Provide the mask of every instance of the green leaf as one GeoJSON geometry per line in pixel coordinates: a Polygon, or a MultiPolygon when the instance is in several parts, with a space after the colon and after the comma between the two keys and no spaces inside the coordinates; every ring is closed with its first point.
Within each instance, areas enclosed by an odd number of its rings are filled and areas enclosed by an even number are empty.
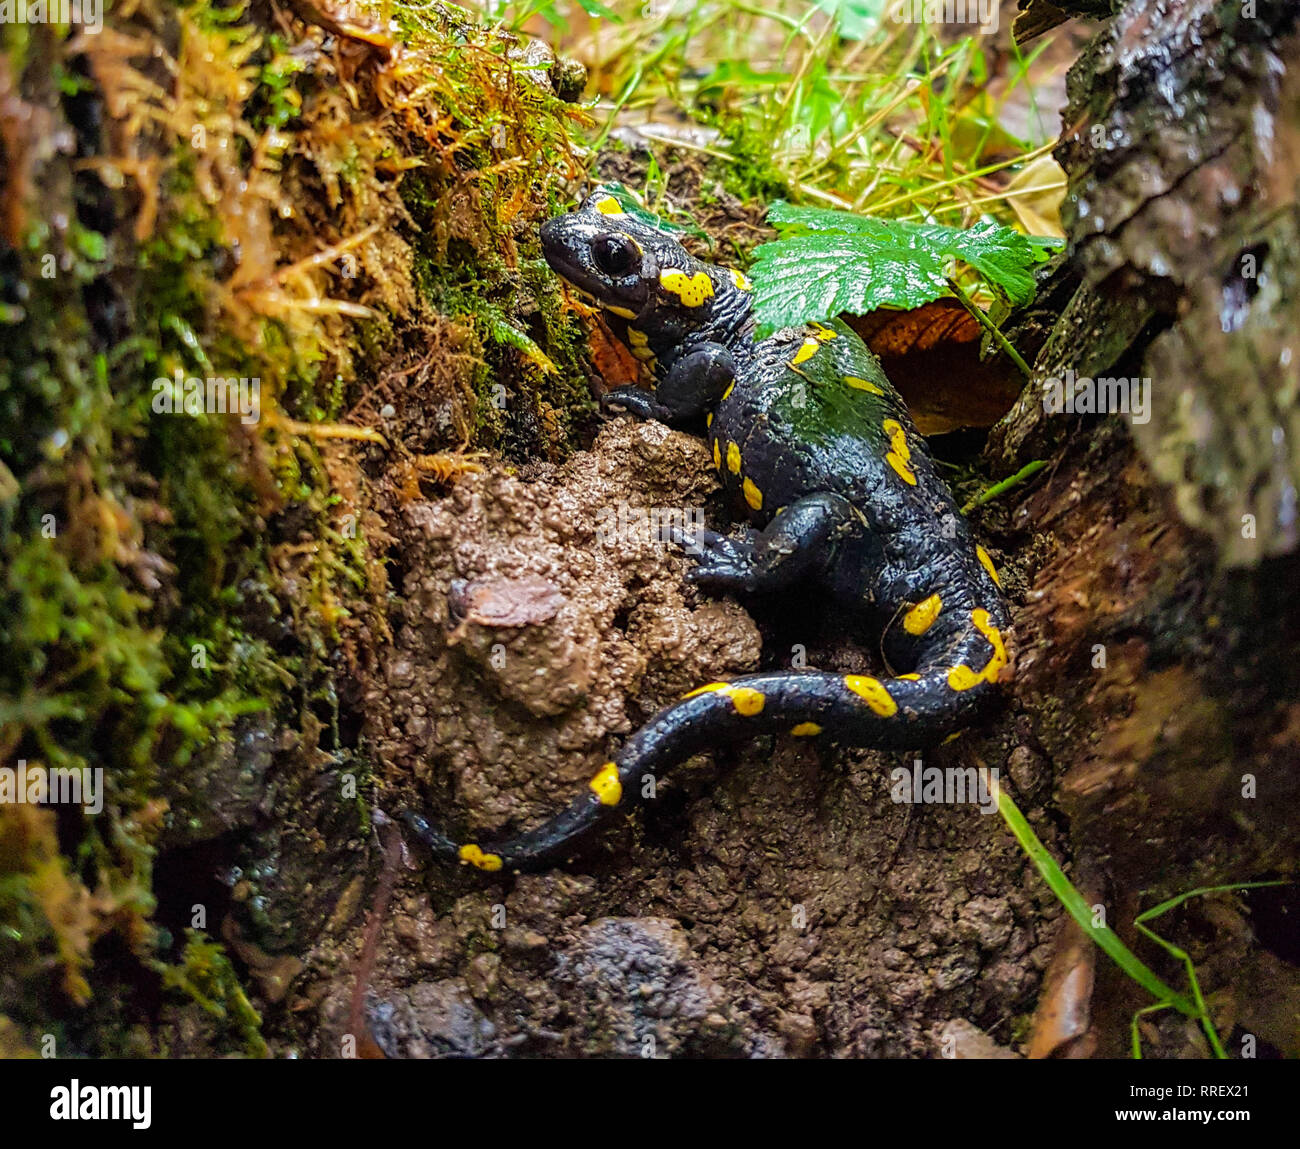
{"type": "Polygon", "coordinates": [[[1085,935],[1107,954],[1133,980],[1148,990],[1160,1004],[1171,1006],[1188,1017],[1196,1018],[1203,1016],[1189,999],[1171,988],[1137,957],[1111,928],[1096,921],[1092,907],[1064,872],[1034,832],[1027,820],[1011,798],[995,781],[994,785],[999,811],[1011,832],[1059,901],[1085,935]]]}
{"type": "Polygon", "coordinates": [[[529,336],[503,319],[490,317],[488,321],[489,334],[495,342],[514,348],[528,361],[545,373],[552,375],[557,374],[557,368],[553,363],[529,336]]]}
{"type": "Polygon", "coordinates": [[[798,207],[779,201],[772,205],[768,218],[779,230],[782,238],[757,248],[754,270],[755,306],[760,338],[780,328],[844,313],[864,314],[882,307],[913,308],[951,293],[948,282],[957,261],[972,267],[1015,306],[1031,301],[1037,286],[1030,269],[1061,241],[1025,236],[986,217],[969,229],[885,220],[825,209],[798,207]]]}
{"type": "Polygon", "coordinates": [[[854,124],[846,108],[842,90],[830,79],[823,64],[817,63],[809,67],[802,82],[798,112],[794,119],[795,132],[802,132],[801,143],[807,149],[817,142],[842,138],[852,130],[854,124]]]}
{"type": "Polygon", "coordinates": [[[756,70],[747,60],[721,60],[700,82],[699,93],[730,87],[744,89],[751,88],[776,87],[787,83],[792,79],[789,72],[756,70]]]}
{"type": "Polygon", "coordinates": [[[837,21],[839,33],[843,38],[854,41],[863,40],[879,26],[886,0],[815,0],[816,6],[831,15],[837,21]]]}
{"type": "Polygon", "coordinates": [[[882,260],[879,245],[861,236],[802,236],[759,246],[752,272],[759,337],[808,321],[829,318],[841,313],[865,314],[884,306],[907,308],[918,306],[948,293],[944,278],[927,277],[916,268],[904,252],[894,252],[882,260]]]}
{"type": "Polygon", "coordinates": [[[103,262],[108,256],[107,240],[103,234],[83,227],[77,227],[71,231],[72,242],[79,252],[85,259],[95,262],[103,262]]]}
{"type": "Polygon", "coordinates": [[[589,16],[602,17],[614,23],[621,24],[625,21],[621,16],[596,0],[577,0],[578,4],[589,16]]]}

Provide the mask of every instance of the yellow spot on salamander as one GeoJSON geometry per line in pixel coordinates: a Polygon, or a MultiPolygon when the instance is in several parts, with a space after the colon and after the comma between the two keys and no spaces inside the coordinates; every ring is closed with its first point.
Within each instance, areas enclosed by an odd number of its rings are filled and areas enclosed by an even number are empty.
{"type": "Polygon", "coordinates": [[[890,452],[886,457],[887,461],[900,477],[910,485],[916,485],[916,477],[908,465],[907,461],[894,452],[890,452]]]}
{"type": "Polygon", "coordinates": [[[731,689],[731,684],[724,682],[714,682],[703,685],[692,690],[682,696],[684,700],[699,696],[706,693],[725,691],[731,689]]]}
{"type": "Polygon", "coordinates": [[[885,459],[901,478],[910,485],[916,485],[917,479],[909,464],[911,456],[904,429],[898,421],[890,419],[883,422],[882,427],[889,436],[891,448],[885,459]]]}
{"type": "Polygon", "coordinates": [[[594,206],[598,212],[606,216],[612,217],[624,215],[625,213],[619,201],[614,196],[606,196],[596,202],[594,206]]]}
{"type": "Polygon", "coordinates": [[[733,268],[728,268],[727,270],[736,288],[741,291],[746,292],[752,291],[752,285],[750,280],[741,272],[733,268]]]}
{"type": "Polygon", "coordinates": [[[637,319],[637,313],[628,308],[611,304],[605,303],[601,305],[608,311],[618,317],[631,321],[637,319]]]}
{"type": "Polygon", "coordinates": [[[849,386],[853,388],[863,390],[869,393],[882,396],[886,393],[878,385],[868,380],[859,377],[851,376],[844,376],[844,382],[849,386]]]}
{"type": "Polygon", "coordinates": [[[947,683],[950,689],[956,692],[963,692],[972,688],[985,680],[983,674],[976,672],[964,664],[960,664],[950,669],[947,678],[947,683]]]}
{"type": "Polygon", "coordinates": [[[870,676],[848,675],[844,680],[846,687],[855,694],[862,698],[875,713],[882,717],[890,717],[897,713],[897,704],[880,681],[870,676]]]}
{"type": "Polygon", "coordinates": [[[914,636],[919,636],[925,633],[937,618],[941,611],[942,603],[939,594],[933,594],[910,609],[903,617],[903,626],[907,633],[914,636]]]}
{"type": "Polygon", "coordinates": [[[707,693],[720,693],[730,697],[734,708],[740,714],[748,717],[756,715],[763,710],[765,703],[765,696],[758,690],[748,687],[738,687],[726,682],[715,682],[697,688],[684,695],[682,699],[687,699],[707,693]]]}
{"type": "Polygon", "coordinates": [[[796,737],[809,737],[819,735],[823,728],[818,724],[814,722],[804,722],[792,727],[791,734],[796,737]]]}
{"type": "Polygon", "coordinates": [[[713,420],[714,416],[713,412],[707,412],[706,415],[706,429],[711,427],[713,420]]]}
{"type": "Polygon", "coordinates": [[[642,362],[651,362],[654,358],[654,352],[648,345],[648,336],[644,332],[634,328],[627,328],[627,341],[632,355],[642,362]]]}
{"type": "Polygon", "coordinates": [[[747,477],[743,480],[742,487],[742,492],[747,503],[752,509],[757,511],[762,509],[763,499],[762,493],[752,481],[747,477]]]}
{"type": "Polygon", "coordinates": [[[897,675],[898,679],[908,681],[919,681],[922,676],[918,673],[905,673],[907,674],[897,675]]]}
{"type": "Polygon", "coordinates": [[[608,806],[617,806],[621,800],[622,794],[622,786],[620,781],[616,764],[608,761],[589,783],[590,788],[598,798],[601,804],[608,806]]]}
{"type": "Polygon", "coordinates": [[[735,380],[733,379],[728,386],[721,397],[724,401],[729,398],[734,390],[735,384],[735,380]]]}
{"type": "Polygon", "coordinates": [[[950,689],[959,692],[970,689],[982,682],[996,683],[1000,672],[1007,664],[1007,656],[1004,641],[998,628],[992,625],[988,611],[982,608],[972,611],[971,622],[990,644],[994,652],[986,664],[979,672],[964,664],[955,665],[948,673],[947,682],[950,689]]]}
{"type": "Polygon", "coordinates": [[[996,586],[1001,590],[1001,583],[998,575],[991,558],[985,549],[981,546],[977,544],[975,550],[979,561],[991,578],[996,586]]]}
{"type": "Polygon", "coordinates": [[[972,612],[972,622],[994,649],[994,655],[985,669],[986,674],[992,672],[994,679],[1008,661],[1005,645],[999,629],[992,625],[989,613],[985,608],[979,608],[972,612]]]}
{"type": "Polygon", "coordinates": [[[818,341],[825,342],[837,338],[838,334],[833,330],[819,323],[810,324],[812,325],[814,336],[818,341]]]}
{"type": "Polygon", "coordinates": [[[721,471],[721,457],[719,440],[715,439],[713,441],[713,457],[715,469],[721,471]]]}
{"type": "Polygon", "coordinates": [[[458,852],[459,859],[464,864],[470,864],[481,870],[492,872],[499,871],[503,864],[502,858],[496,854],[483,852],[479,846],[471,843],[461,847],[458,852]]]}
{"type": "Polygon", "coordinates": [[[726,454],[727,468],[733,474],[739,474],[741,467],[741,455],[739,447],[734,441],[727,444],[726,454]]]}
{"type": "Polygon", "coordinates": [[[665,290],[678,297],[685,307],[692,308],[700,306],[714,295],[712,280],[705,272],[701,271],[689,276],[684,272],[677,270],[665,270],[660,273],[660,284],[665,290]]]}
{"type": "Polygon", "coordinates": [[[790,366],[797,366],[805,362],[815,354],[820,345],[817,339],[813,338],[807,338],[802,344],[790,362],[790,366]]]}

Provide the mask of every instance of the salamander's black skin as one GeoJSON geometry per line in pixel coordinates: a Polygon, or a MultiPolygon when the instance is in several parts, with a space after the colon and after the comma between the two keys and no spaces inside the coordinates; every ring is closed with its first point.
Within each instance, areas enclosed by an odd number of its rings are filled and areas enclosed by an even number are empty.
{"type": "Polygon", "coordinates": [[[862,618],[869,633],[882,635],[882,650],[896,677],[880,678],[808,671],[763,672],[703,686],[661,711],[630,739],[567,810],[536,829],[499,843],[458,845],[412,814],[407,818],[437,855],[490,870],[531,868],[564,858],[578,836],[641,793],[643,775],[659,775],[698,751],[752,735],[778,733],[902,751],[931,747],[974,722],[995,698],[1007,657],[1001,632],[1008,619],[992,563],[975,541],[896,391],[859,337],[839,320],[785,331],[755,343],[748,281],[740,273],[694,260],[671,236],[622,211],[616,198],[599,190],[575,212],[548,221],[540,231],[545,257],[562,278],[604,307],[619,334],[656,375],[656,389],[618,388],[605,399],[636,416],[706,429],[716,468],[751,524],[731,537],[705,531],[692,540],[703,550],[688,578],[708,589],[745,593],[807,585],[862,618]]]}

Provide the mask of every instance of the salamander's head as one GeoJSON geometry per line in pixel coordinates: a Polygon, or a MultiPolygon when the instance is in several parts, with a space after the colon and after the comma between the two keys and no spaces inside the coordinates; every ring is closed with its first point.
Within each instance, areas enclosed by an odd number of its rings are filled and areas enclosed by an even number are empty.
{"type": "Polygon", "coordinates": [[[582,294],[628,325],[627,336],[635,355],[641,347],[649,350],[641,359],[672,357],[685,343],[706,338],[729,342],[749,311],[749,282],[741,273],[698,261],[670,234],[623,210],[619,201],[611,193],[599,188],[574,212],[555,217],[541,226],[543,252],[551,267],[582,294]]]}

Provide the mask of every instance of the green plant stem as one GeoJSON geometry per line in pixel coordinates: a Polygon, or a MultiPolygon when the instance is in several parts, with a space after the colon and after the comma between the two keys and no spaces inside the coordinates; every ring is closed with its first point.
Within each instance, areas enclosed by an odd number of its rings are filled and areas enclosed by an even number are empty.
{"type": "Polygon", "coordinates": [[[1013,362],[1028,380],[1031,376],[1031,369],[997,326],[970,298],[955,280],[949,277],[947,281],[950,291],[974,318],[983,326],[990,336],[1013,362]]]}
{"type": "Polygon", "coordinates": [[[1047,465],[1046,460],[1034,460],[1023,467],[1013,475],[991,486],[967,502],[962,508],[962,515],[968,514],[974,509],[989,502],[1037,473],[1047,465]]]}
{"type": "Polygon", "coordinates": [[[628,81],[616,99],[613,107],[603,127],[591,147],[593,154],[600,152],[620,112],[640,85],[644,74],[644,62],[638,64],[632,76],[628,81]]]}
{"type": "Polygon", "coordinates": [[[1166,984],[1130,950],[1110,927],[1093,924],[1093,910],[1040,841],[1021,812],[1010,797],[996,782],[992,784],[997,787],[998,808],[1013,835],[1035,865],[1054,894],[1086,935],[1115,961],[1128,976],[1148,990],[1161,1005],[1171,1006],[1190,1018],[1200,1020],[1204,1015],[1195,1003],[1166,984]]]}
{"type": "Polygon", "coordinates": [[[1130,1025],[1131,1053],[1134,1060],[1142,1060],[1141,1038],[1139,1030],[1139,1019],[1148,1014],[1162,1011],[1169,1008],[1169,1003],[1163,1002],[1144,1007],[1136,1011],[1131,1019],[1130,1025]]]}
{"type": "MultiPolygon", "coordinates": [[[[1227,1059],[1227,1054],[1210,1019],[1208,1010],[1200,989],[1193,962],[1184,950],[1162,938],[1146,926],[1145,922],[1155,919],[1193,897],[1207,894],[1284,885],[1282,881],[1240,883],[1211,887],[1203,887],[1182,893],[1138,915],[1133,922],[1139,931],[1162,947],[1184,965],[1194,1000],[1201,1014],[1200,1021],[1216,1058],[1227,1059]]],[[[1137,1035],[1135,1015],[1133,1033],[1136,1048],[1137,1035]]]]}

